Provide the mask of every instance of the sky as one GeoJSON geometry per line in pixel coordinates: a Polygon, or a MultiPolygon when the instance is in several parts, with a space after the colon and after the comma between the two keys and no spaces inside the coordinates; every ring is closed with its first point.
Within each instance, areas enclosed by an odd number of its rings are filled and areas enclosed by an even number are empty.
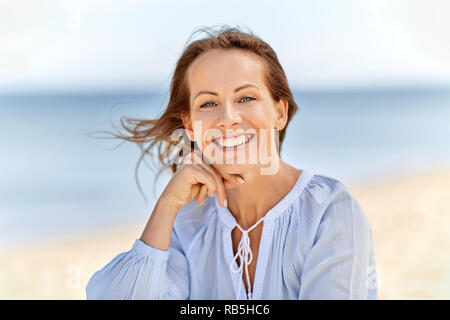
{"type": "Polygon", "coordinates": [[[377,0],[265,1],[215,1],[192,0],[188,1],[100,0],[79,1],[75,0],[0,0],[0,93],[21,92],[45,92],[129,90],[167,90],[176,61],[191,34],[199,27],[225,24],[252,31],[268,43],[276,52],[292,88],[301,90],[316,90],[428,86],[450,87],[450,0],[377,0]]]}

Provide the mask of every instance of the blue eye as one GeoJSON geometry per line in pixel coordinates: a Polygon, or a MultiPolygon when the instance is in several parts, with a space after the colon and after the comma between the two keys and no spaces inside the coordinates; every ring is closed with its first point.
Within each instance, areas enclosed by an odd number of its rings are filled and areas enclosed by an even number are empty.
{"type": "MultiPolygon", "coordinates": [[[[211,101],[209,101],[205,103],[201,105],[200,104],[200,108],[211,108],[215,106],[215,103],[211,101]]],[[[244,96],[238,101],[243,101],[243,103],[249,102],[257,99],[254,98],[249,96],[244,96]]]]}
{"type": "Polygon", "coordinates": [[[213,107],[207,104],[213,104],[215,103],[210,101],[208,102],[207,102],[201,105],[200,108],[206,108],[213,107]]]}
{"type": "Polygon", "coordinates": [[[243,102],[248,102],[253,100],[257,100],[255,98],[247,96],[244,97],[240,99],[242,100],[239,101],[241,101],[248,98],[249,99],[251,99],[243,102]]]}

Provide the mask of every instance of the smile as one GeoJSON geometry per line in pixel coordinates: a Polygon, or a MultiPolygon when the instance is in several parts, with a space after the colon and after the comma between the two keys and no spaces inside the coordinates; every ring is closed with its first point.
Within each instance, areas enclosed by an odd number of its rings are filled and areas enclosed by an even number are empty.
{"type": "Polygon", "coordinates": [[[244,134],[242,135],[226,138],[219,137],[215,139],[214,140],[215,145],[219,147],[224,151],[233,150],[239,149],[246,146],[248,142],[252,140],[254,136],[253,134],[244,134]]]}

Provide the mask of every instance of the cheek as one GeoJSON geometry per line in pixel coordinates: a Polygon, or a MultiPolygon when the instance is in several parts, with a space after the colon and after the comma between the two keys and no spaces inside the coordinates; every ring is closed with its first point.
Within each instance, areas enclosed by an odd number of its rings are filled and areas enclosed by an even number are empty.
{"type": "Polygon", "coordinates": [[[251,123],[254,128],[263,128],[267,129],[274,128],[274,113],[270,106],[265,105],[261,104],[262,105],[255,106],[254,108],[250,108],[244,111],[245,117],[251,123]]]}
{"type": "Polygon", "coordinates": [[[201,142],[199,141],[205,139],[206,134],[210,129],[214,127],[214,118],[212,114],[213,113],[207,112],[199,112],[199,113],[192,115],[192,124],[194,131],[194,138],[197,143],[201,142]]]}

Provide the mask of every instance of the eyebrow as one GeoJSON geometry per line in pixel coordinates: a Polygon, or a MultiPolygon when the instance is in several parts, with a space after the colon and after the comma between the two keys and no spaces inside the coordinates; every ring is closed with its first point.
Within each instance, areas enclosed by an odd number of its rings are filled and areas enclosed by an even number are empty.
{"type": "MultiPolygon", "coordinates": [[[[195,101],[199,95],[204,94],[208,94],[218,96],[218,93],[213,91],[203,90],[201,91],[199,91],[195,97],[194,100],[195,101]]],[[[251,84],[246,84],[236,88],[233,92],[235,93],[239,91],[248,87],[254,87],[258,89],[259,89],[259,87],[255,85],[251,84]]]]}

